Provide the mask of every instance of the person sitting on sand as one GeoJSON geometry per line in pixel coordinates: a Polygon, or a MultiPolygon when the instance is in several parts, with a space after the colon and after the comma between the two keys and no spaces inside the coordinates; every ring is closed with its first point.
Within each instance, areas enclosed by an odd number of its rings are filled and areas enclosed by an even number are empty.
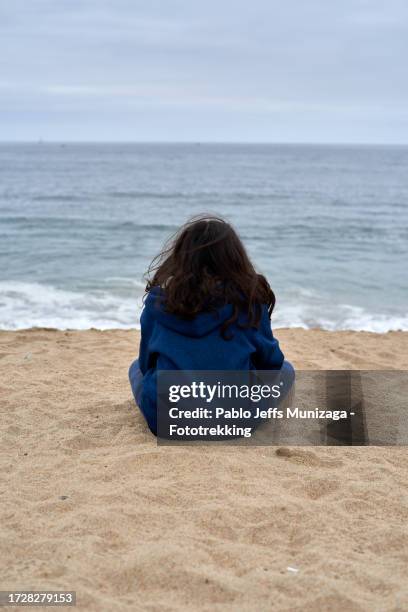
{"type": "Polygon", "coordinates": [[[170,245],[154,259],[149,269],[144,307],[141,317],[141,338],[139,356],[130,366],[129,379],[135,400],[143,414],[152,433],[157,435],[157,370],[281,370],[289,388],[294,378],[294,368],[287,362],[271,329],[270,319],[275,303],[275,296],[266,278],[256,272],[239,237],[231,225],[221,218],[210,216],[194,217],[183,225],[170,245]]]}

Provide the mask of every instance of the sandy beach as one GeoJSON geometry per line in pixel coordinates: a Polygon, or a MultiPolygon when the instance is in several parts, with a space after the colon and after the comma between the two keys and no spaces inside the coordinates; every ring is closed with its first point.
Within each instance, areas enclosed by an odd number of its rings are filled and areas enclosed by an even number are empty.
{"type": "MultiPolygon", "coordinates": [[[[1,590],[76,590],[78,609],[94,611],[175,610],[251,610],[359,612],[408,610],[408,484],[408,454],[406,448],[379,447],[249,448],[158,447],[134,404],[127,378],[128,365],[138,354],[138,331],[61,331],[38,329],[15,332],[0,332],[1,468],[1,590]]],[[[298,369],[408,369],[408,333],[327,332],[318,330],[282,329],[276,332],[286,355],[298,369]]]]}

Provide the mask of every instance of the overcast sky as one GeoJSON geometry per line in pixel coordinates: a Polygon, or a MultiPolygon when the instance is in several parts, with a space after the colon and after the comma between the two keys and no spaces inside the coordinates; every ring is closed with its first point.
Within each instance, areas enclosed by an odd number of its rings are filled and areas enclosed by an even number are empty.
{"type": "Polygon", "coordinates": [[[408,0],[204,0],[0,0],[0,140],[70,140],[328,142],[371,142],[408,143],[408,0]]]}

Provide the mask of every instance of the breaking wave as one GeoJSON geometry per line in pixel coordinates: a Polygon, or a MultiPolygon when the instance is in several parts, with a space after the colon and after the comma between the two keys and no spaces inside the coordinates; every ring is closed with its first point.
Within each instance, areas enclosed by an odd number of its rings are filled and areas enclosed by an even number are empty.
{"type": "MultiPolygon", "coordinates": [[[[119,277],[106,279],[109,285],[116,288],[116,292],[101,290],[77,291],[64,289],[45,284],[14,281],[0,281],[0,329],[9,330],[23,329],[33,327],[48,327],[62,329],[126,329],[139,327],[139,319],[142,308],[143,284],[119,277]],[[122,295],[125,287],[127,295],[122,295]]],[[[305,292],[299,292],[297,300],[281,299],[272,319],[273,327],[300,327],[305,329],[318,328],[329,330],[351,330],[377,332],[408,330],[408,314],[399,316],[370,312],[361,307],[344,304],[326,304],[305,292]]]]}

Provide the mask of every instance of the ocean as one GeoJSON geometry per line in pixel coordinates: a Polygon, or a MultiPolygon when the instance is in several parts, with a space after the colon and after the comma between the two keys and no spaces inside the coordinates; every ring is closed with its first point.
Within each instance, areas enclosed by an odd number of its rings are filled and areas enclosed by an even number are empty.
{"type": "Polygon", "coordinates": [[[407,286],[408,252],[408,147],[391,146],[188,144],[36,144],[0,144],[0,329],[15,329],[39,326],[76,329],[95,328],[128,328],[138,326],[144,286],[143,274],[167,238],[191,215],[202,212],[220,213],[236,226],[259,271],[267,276],[278,300],[272,319],[273,326],[377,331],[408,330],[407,286]]]}

